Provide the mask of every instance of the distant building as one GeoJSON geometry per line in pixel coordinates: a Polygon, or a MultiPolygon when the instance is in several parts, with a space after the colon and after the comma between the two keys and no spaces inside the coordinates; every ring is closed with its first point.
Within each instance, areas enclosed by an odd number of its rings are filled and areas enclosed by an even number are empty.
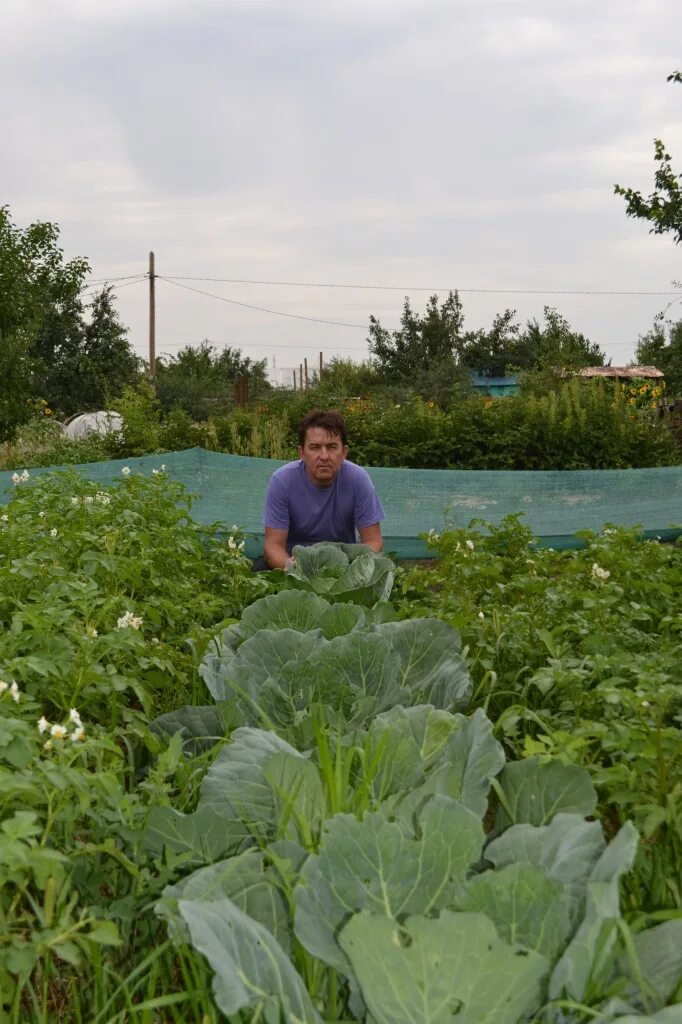
{"type": "Polygon", "coordinates": [[[471,373],[471,383],[473,387],[479,395],[486,395],[492,397],[501,397],[519,393],[519,388],[518,377],[515,375],[511,375],[499,377],[489,377],[473,371],[471,373]]]}
{"type": "Polygon", "coordinates": [[[274,355],[271,359],[266,358],[266,378],[273,387],[294,387],[294,373],[298,381],[298,367],[288,366],[277,366],[274,355]]]}
{"type": "Polygon", "coordinates": [[[635,378],[640,379],[663,379],[664,373],[655,367],[651,366],[632,366],[624,367],[602,366],[596,366],[594,367],[584,367],[576,371],[576,375],[585,378],[606,378],[622,380],[627,380],[635,378]]]}

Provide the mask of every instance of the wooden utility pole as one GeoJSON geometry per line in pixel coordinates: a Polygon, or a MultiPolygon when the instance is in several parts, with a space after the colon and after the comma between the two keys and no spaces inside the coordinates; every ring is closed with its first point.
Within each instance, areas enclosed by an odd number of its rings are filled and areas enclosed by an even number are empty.
{"type": "Polygon", "coordinates": [[[149,356],[149,374],[151,378],[155,378],[155,271],[155,267],[154,252],[150,250],[149,255],[149,356]]]}
{"type": "Polygon", "coordinates": [[[300,390],[303,391],[303,363],[299,364],[299,376],[300,390]]]}
{"type": "Polygon", "coordinates": [[[295,392],[297,387],[296,382],[296,372],[295,367],[292,372],[293,372],[293,386],[295,392]]]}
{"type": "Polygon", "coordinates": [[[321,351],[319,354],[319,377],[321,383],[323,371],[323,354],[321,351]]]}
{"type": "Polygon", "coordinates": [[[307,356],[304,359],[304,371],[305,389],[307,392],[309,386],[308,373],[308,369],[307,356]]]}

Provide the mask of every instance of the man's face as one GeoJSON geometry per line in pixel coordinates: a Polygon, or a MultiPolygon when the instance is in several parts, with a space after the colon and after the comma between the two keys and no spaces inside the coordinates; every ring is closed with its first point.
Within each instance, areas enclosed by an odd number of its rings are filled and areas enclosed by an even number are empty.
{"type": "Polygon", "coordinates": [[[335,479],[348,452],[348,447],[343,444],[340,436],[332,433],[321,427],[313,427],[307,429],[304,446],[299,448],[299,456],[303,461],[308,479],[315,485],[324,487],[332,484],[335,479]]]}

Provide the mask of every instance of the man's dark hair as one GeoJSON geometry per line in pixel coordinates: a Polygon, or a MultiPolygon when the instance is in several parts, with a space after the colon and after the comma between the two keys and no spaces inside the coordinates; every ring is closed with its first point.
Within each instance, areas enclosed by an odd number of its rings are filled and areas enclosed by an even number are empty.
{"type": "Polygon", "coordinates": [[[347,445],[347,431],[346,424],[341,414],[334,410],[312,409],[298,425],[298,437],[300,446],[304,448],[307,431],[312,428],[321,428],[336,436],[340,437],[343,445],[347,445]]]}

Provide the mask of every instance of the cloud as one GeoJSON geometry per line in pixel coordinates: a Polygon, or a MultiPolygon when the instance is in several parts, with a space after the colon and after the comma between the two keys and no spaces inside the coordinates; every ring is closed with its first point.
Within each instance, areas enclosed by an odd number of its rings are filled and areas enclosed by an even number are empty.
{"type": "MultiPolygon", "coordinates": [[[[626,220],[623,201],[612,194],[615,180],[650,191],[653,177],[652,139],[659,134],[682,165],[681,90],[664,82],[679,60],[672,47],[682,28],[682,12],[669,1],[546,4],[540,0],[436,3],[248,4],[63,0],[50,6],[7,0],[0,48],[0,89],[12,98],[2,176],[3,196],[20,224],[39,218],[59,221],[67,255],[87,254],[98,277],[145,270],[148,249],[155,248],[158,272],[234,278],[490,288],[664,290],[678,273],[679,253],[669,239],[649,237],[645,224],[626,220]]],[[[160,346],[177,347],[207,336],[259,356],[275,344],[310,356],[317,346],[363,352],[365,333],[278,319],[162,285],[158,286],[160,346]]],[[[523,316],[541,316],[544,303],[555,304],[585,333],[614,353],[628,354],[660,306],[659,300],[464,294],[469,326],[484,326],[506,305],[515,304],[523,316]]],[[[206,284],[198,287],[285,311],[366,324],[370,311],[395,325],[402,299],[401,293],[206,284]]],[[[121,311],[140,350],[145,348],[145,285],[118,292],[121,311]]]]}

